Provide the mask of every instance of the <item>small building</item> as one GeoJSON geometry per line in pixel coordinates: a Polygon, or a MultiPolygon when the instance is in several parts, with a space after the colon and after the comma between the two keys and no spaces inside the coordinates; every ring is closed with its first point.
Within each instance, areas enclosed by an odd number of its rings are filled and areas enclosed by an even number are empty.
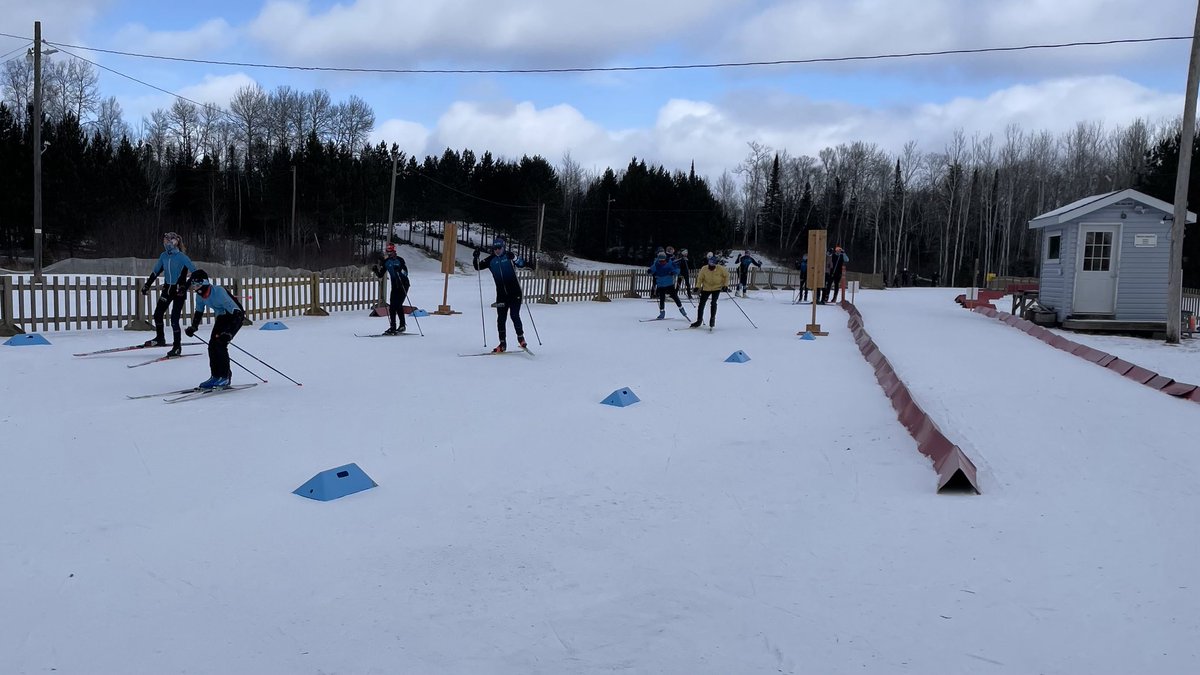
{"type": "MultiPolygon", "coordinates": [[[[1165,330],[1173,205],[1132,189],[1127,189],[1084,198],[1029,220],[1029,228],[1040,233],[1041,243],[1038,304],[1055,313],[1057,321],[1067,328],[1089,330],[1144,330],[1158,332],[1165,330]]],[[[1189,210],[1186,223],[1196,223],[1196,215],[1189,210]]]]}

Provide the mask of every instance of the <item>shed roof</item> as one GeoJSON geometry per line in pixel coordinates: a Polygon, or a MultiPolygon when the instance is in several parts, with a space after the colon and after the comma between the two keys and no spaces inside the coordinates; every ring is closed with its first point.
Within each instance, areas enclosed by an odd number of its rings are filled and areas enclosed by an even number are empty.
{"type": "MultiPolygon", "coordinates": [[[[1030,230],[1052,225],[1061,224],[1126,199],[1131,199],[1168,214],[1173,213],[1173,205],[1130,188],[1086,197],[1040,215],[1029,221],[1030,230]]],[[[1190,224],[1197,222],[1197,215],[1188,210],[1186,223],[1190,224]]]]}

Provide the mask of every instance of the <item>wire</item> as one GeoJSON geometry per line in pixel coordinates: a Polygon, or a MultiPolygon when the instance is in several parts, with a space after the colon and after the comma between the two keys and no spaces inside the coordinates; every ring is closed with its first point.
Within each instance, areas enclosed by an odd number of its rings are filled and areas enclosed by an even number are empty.
{"type": "Polygon", "coordinates": [[[418,176],[447,189],[467,197],[498,206],[517,209],[535,209],[539,206],[533,205],[518,205],[499,202],[475,195],[445,184],[429,176],[419,170],[413,173],[418,176]]]}
{"type": "MultiPolygon", "coordinates": [[[[308,71],[390,74],[542,74],[565,73],[618,72],[734,68],[884,60],[940,56],[1070,48],[1089,46],[1103,46],[1189,40],[1192,36],[1158,36],[1158,37],[1034,44],[1015,46],[911,52],[757,61],[627,66],[565,67],[495,69],[436,69],[364,68],[321,66],[305,66],[186,58],[121,51],[61,43],[47,43],[59,48],[65,47],[136,58],[249,68],[308,71]]],[[[0,32],[0,36],[25,39],[11,34],[0,32]]]]}
{"type": "Polygon", "coordinates": [[[0,61],[7,61],[8,57],[22,50],[27,48],[24,44],[6,53],[0,57],[0,61]]]}

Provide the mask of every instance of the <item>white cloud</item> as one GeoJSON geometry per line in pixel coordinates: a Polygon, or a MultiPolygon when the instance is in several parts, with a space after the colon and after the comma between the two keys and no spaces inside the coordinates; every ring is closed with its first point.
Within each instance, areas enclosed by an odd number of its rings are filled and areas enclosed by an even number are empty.
{"type": "MultiPolygon", "coordinates": [[[[178,95],[200,104],[214,103],[227,110],[229,102],[237,89],[251,84],[255,81],[248,75],[240,72],[228,75],[206,75],[200,82],[184,86],[176,91],[178,95]]],[[[147,118],[156,109],[168,110],[176,100],[173,96],[158,93],[147,95],[127,97],[120,99],[126,122],[136,130],[143,118],[147,118]]]]}
{"type": "Polygon", "coordinates": [[[506,67],[538,58],[559,57],[555,65],[591,65],[591,59],[609,57],[626,52],[647,53],[660,43],[712,18],[713,14],[731,11],[748,0],[607,0],[562,0],[552,3],[530,3],[524,0],[357,0],[315,12],[302,0],[271,0],[249,26],[249,34],[277,53],[291,59],[362,63],[386,56],[403,58],[403,65],[417,65],[444,59],[506,67]]]}
{"type": "MultiPolygon", "coordinates": [[[[52,42],[64,42],[80,44],[82,35],[102,11],[114,4],[113,0],[40,0],[33,2],[26,0],[0,0],[0,14],[4,23],[3,33],[32,37],[34,21],[42,21],[42,39],[52,42]]],[[[19,42],[4,37],[0,45],[0,55],[16,47],[19,42]]]]}
{"type": "Polygon", "coordinates": [[[652,128],[608,130],[568,104],[538,108],[530,102],[495,104],[461,101],[450,104],[421,149],[416,148],[425,128],[412,122],[390,121],[376,134],[377,140],[398,141],[409,152],[438,155],[445,147],[491,152],[498,157],[516,158],[524,154],[539,154],[555,164],[567,152],[586,168],[622,170],[633,156],[672,170],[686,171],[693,161],[699,174],[713,178],[745,159],[752,140],[791,154],[816,156],[823,147],[863,140],[896,154],[908,140],[915,140],[923,151],[941,151],[956,129],[1002,138],[1008,124],[1018,124],[1026,131],[1068,132],[1079,121],[1100,121],[1110,128],[1124,125],[1140,117],[1154,122],[1175,117],[1182,112],[1182,96],[1155,91],[1121,78],[1105,76],[1053,80],[1001,89],[981,98],[960,97],[945,102],[887,109],[787,96],[760,96],[758,92],[729,95],[718,102],[675,99],[663,105],[652,128]]]}
{"type": "Polygon", "coordinates": [[[182,57],[210,57],[230,46],[236,37],[234,29],[223,19],[211,19],[189,30],[179,31],[155,31],[139,23],[130,24],[118,31],[113,40],[113,44],[121,45],[120,49],[158,55],[182,57]]]}
{"type": "Polygon", "coordinates": [[[429,151],[428,145],[431,133],[424,125],[410,121],[398,119],[390,119],[384,121],[376,126],[371,135],[372,144],[383,142],[389,145],[395,143],[401,151],[410,156],[416,156],[419,162],[429,151]]]}
{"type": "MultiPolygon", "coordinates": [[[[734,24],[722,45],[747,59],[792,59],[914,52],[1186,34],[1196,8],[1192,0],[1154,0],[1154,11],[1146,11],[1146,0],[897,0],[889,2],[832,0],[796,0],[774,3],[734,24]]],[[[1162,45],[1128,46],[997,54],[971,57],[859,62],[853,67],[894,70],[908,70],[925,75],[945,69],[954,71],[1094,73],[1103,68],[1161,58],[1162,45]]]]}

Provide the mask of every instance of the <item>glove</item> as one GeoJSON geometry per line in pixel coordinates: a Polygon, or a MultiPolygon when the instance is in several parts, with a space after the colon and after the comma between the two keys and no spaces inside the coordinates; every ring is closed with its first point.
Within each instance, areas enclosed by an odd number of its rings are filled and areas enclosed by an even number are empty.
{"type": "Polygon", "coordinates": [[[195,326],[190,326],[185,329],[185,333],[189,338],[194,336],[197,330],[195,326]]]}
{"type": "Polygon", "coordinates": [[[217,335],[215,339],[220,342],[227,344],[231,342],[233,337],[231,333],[224,332],[217,335]]]}
{"type": "Polygon", "coordinates": [[[148,295],[151,287],[151,282],[147,281],[143,285],[140,290],[142,295],[148,295]]]}
{"type": "Polygon", "coordinates": [[[517,267],[523,267],[525,266],[525,262],[523,258],[522,257],[518,257],[516,258],[515,258],[514,262],[517,267]]]}
{"type": "Polygon", "coordinates": [[[472,257],[473,261],[478,261],[480,257],[480,250],[476,248],[473,252],[472,257]]]}
{"type": "Polygon", "coordinates": [[[176,293],[177,297],[183,298],[187,296],[187,292],[188,286],[185,284],[181,284],[177,286],[176,293]]]}
{"type": "Polygon", "coordinates": [[[726,286],[727,287],[722,287],[721,291],[727,293],[729,292],[729,288],[726,286]]]}

